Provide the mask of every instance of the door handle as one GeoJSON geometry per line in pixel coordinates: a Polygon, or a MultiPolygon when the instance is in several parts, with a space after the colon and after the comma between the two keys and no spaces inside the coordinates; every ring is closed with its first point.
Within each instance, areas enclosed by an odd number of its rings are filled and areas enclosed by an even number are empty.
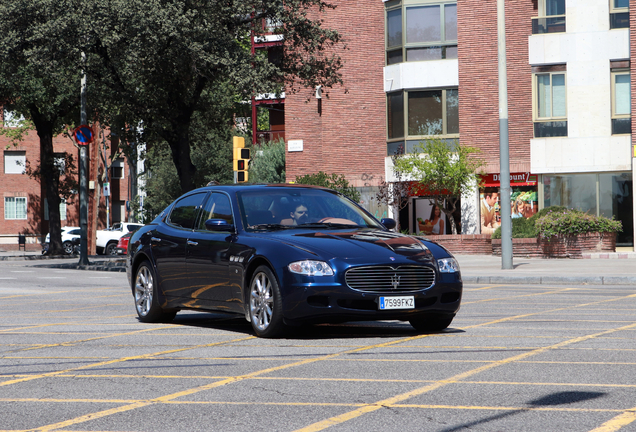
{"type": "Polygon", "coordinates": [[[193,241],[189,240],[187,242],[188,245],[194,246],[198,245],[198,242],[193,241]]]}

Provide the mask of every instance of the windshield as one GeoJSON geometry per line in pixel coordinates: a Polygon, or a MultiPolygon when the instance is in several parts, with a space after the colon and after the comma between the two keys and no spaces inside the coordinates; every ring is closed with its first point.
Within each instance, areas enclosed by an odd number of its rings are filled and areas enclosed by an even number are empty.
{"type": "Polygon", "coordinates": [[[245,191],[237,194],[244,225],[249,230],[308,228],[364,228],[385,229],[382,225],[362,208],[343,196],[329,191],[317,189],[289,188],[264,188],[257,190],[245,191]]]}

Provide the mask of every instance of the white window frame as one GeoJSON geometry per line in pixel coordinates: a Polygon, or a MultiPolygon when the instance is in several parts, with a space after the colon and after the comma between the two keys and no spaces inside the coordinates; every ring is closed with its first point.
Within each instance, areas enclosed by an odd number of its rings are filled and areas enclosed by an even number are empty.
{"type": "Polygon", "coordinates": [[[28,212],[27,203],[27,197],[4,197],[4,214],[5,220],[26,220],[28,212]],[[18,204],[19,202],[24,204],[20,204],[20,209],[23,209],[23,214],[19,214],[18,209],[18,204]],[[8,202],[12,202],[14,203],[12,209],[8,206],[8,202]],[[9,214],[10,210],[13,210],[11,215],[9,214]]]}
{"type": "Polygon", "coordinates": [[[563,121],[567,120],[567,71],[551,71],[549,72],[538,72],[532,74],[533,84],[532,91],[533,89],[533,121],[536,122],[563,121]],[[554,108],[553,97],[553,75],[564,75],[564,105],[565,114],[561,116],[550,115],[545,117],[539,117],[539,91],[538,80],[539,76],[544,76],[546,75],[550,75],[550,101],[551,111],[552,113],[554,108]]]}
{"type": "MultiPolygon", "coordinates": [[[[612,119],[621,118],[631,118],[631,103],[630,104],[630,108],[628,113],[620,114],[616,114],[616,105],[617,101],[616,94],[616,76],[626,76],[630,78],[630,85],[631,83],[631,78],[629,69],[622,69],[618,70],[613,70],[611,73],[611,85],[612,107],[612,119]]],[[[628,95],[628,100],[631,102],[631,85],[629,86],[630,92],[628,95]]]]}
{"type": "Polygon", "coordinates": [[[111,164],[110,171],[110,180],[115,179],[120,179],[120,180],[125,178],[125,165],[124,160],[120,158],[121,159],[117,159],[111,164]],[[121,176],[114,176],[115,168],[120,168],[121,170],[121,176]]]}
{"type": "MultiPolygon", "coordinates": [[[[540,17],[563,17],[567,16],[565,14],[559,15],[546,15],[547,8],[546,3],[546,2],[551,0],[539,0],[538,5],[539,18],[540,17]]],[[[567,8],[567,0],[563,0],[565,4],[565,8],[567,8]]]]}
{"type": "Polygon", "coordinates": [[[627,7],[615,7],[614,2],[615,4],[615,0],[609,0],[610,2],[610,13],[620,13],[629,12],[629,3],[627,7]]]}
{"type": "Polygon", "coordinates": [[[26,168],[26,151],[14,150],[4,150],[4,174],[25,174],[26,168]]]}

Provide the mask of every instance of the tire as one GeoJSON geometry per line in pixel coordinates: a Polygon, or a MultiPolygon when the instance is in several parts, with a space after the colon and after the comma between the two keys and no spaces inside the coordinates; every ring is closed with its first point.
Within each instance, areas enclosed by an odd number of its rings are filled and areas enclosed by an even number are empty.
{"type": "Polygon", "coordinates": [[[268,338],[279,337],[285,332],[286,327],[283,321],[282,310],[282,300],[279,287],[275,277],[270,268],[264,265],[257,268],[250,283],[249,296],[249,312],[251,325],[258,337],[268,338]]]}
{"type": "Polygon", "coordinates": [[[157,294],[158,287],[156,287],[154,273],[148,261],[144,261],[138,268],[136,272],[133,293],[135,301],[136,310],[140,321],[150,323],[169,322],[173,320],[176,314],[175,310],[167,311],[162,309],[158,303],[157,294]]]}
{"type": "Polygon", "coordinates": [[[63,241],[63,248],[65,253],[70,255],[71,254],[73,253],[74,248],[73,244],[69,241],[65,241],[64,243],[63,241]]]}
{"type": "Polygon", "coordinates": [[[104,254],[110,256],[115,256],[117,255],[116,250],[117,243],[115,242],[112,242],[108,243],[104,250],[104,254]]]}
{"type": "Polygon", "coordinates": [[[441,331],[449,327],[454,318],[454,315],[429,315],[419,318],[413,319],[409,321],[412,326],[418,331],[423,332],[436,332],[441,331]]]}

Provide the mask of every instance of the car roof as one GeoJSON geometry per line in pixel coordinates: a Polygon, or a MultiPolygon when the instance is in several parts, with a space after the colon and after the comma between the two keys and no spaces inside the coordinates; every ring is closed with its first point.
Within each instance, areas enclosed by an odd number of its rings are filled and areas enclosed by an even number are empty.
{"type": "Polygon", "coordinates": [[[210,185],[202,187],[196,190],[224,190],[228,192],[233,191],[242,190],[240,191],[261,190],[266,188],[287,189],[297,188],[306,189],[316,189],[328,191],[333,191],[333,190],[325,187],[313,185],[286,183],[281,183],[279,184],[236,184],[214,185],[210,185]]]}

